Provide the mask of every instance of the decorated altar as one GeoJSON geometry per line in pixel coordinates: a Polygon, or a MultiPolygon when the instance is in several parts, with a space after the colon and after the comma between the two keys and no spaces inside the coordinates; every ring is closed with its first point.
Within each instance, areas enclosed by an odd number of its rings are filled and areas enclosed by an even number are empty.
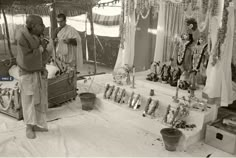
{"type": "MultiPolygon", "coordinates": [[[[132,83],[127,85],[124,79],[122,84],[120,84],[115,82],[112,74],[99,75],[84,83],[84,79],[77,82],[77,86],[79,87],[79,92],[88,91],[92,92],[97,93],[97,105],[101,110],[117,108],[121,109],[127,116],[122,116],[128,119],[130,114],[136,119],[135,124],[139,125],[142,124],[141,128],[150,131],[155,134],[160,136],[160,130],[165,127],[168,127],[169,125],[163,122],[166,113],[169,105],[174,109],[178,108],[178,103],[175,103],[173,98],[176,94],[176,88],[166,84],[162,84],[157,82],[147,81],[146,79],[147,71],[136,73],[135,77],[135,81],[134,88],[132,88],[132,83]],[[144,116],[145,110],[147,107],[147,103],[150,98],[154,101],[158,101],[158,105],[151,115],[146,112],[146,117],[144,116]],[[133,93],[134,98],[139,97],[136,106],[134,102],[131,107],[129,101],[133,93]],[[113,91],[109,93],[106,89],[108,84],[110,85],[110,91],[113,87],[113,91]],[[150,91],[152,88],[154,91],[154,95],[150,97],[150,91]],[[121,97],[120,96],[123,90],[126,94],[121,97]],[[104,99],[104,95],[106,96],[104,99]]],[[[201,96],[201,92],[197,90],[196,94],[201,100],[192,100],[188,117],[186,119],[186,126],[182,129],[180,128],[184,135],[181,140],[178,150],[186,150],[189,145],[196,143],[204,138],[206,124],[216,119],[217,111],[217,105],[208,105],[205,101],[201,96]],[[202,101],[202,106],[195,104],[200,104],[202,101]]],[[[179,90],[179,94],[180,101],[184,95],[188,99],[189,93],[183,90],[179,90]]],[[[152,104],[149,109],[153,108],[152,104]]]]}
{"type": "MultiPolygon", "coordinates": [[[[111,100],[119,105],[122,104],[130,109],[137,111],[143,111],[144,115],[149,114],[151,118],[157,115],[155,111],[159,111],[165,119],[169,117],[175,117],[182,105],[181,101],[188,102],[187,106],[191,108],[186,122],[190,121],[194,122],[192,110],[202,113],[205,111],[211,111],[211,118],[207,115],[199,116],[195,118],[203,118],[195,121],[205,120],[206,122],[202,121],[197,127],[204,134],[206,123],[216,120],[218,109],[221,106],[227,106],[236,100],[236,93],[233,89],[234,82],[232,80],[232,75],[235,76],[231,68],[233,53],[233,38],[235,31],[234,15],[235,9],[233,0],[227,0],[223,1],[219,0],[182,0],[184,1],[172,0],[156,1],[156,3],[150,0],[130,1],[124,0],[122,4],[121,29],[121,43],[116,64],[114,70],[114,77],[115,83],[108,82],[103,97],[106,101],[111,100]],[[150,71],[142,72],[146,69],[145,65],[141,71],[140,64],[135,61],[135,56],[141,56],[139,51],[134,49],[136,44],[134,38],[139,30],[137,26],[139,22],[139,18],[146,19],[152,11],[154,15],[157,10],[158,22],[156,30],[156,45],[154,56],[150,63],[150,71]],[[122,83],[121,79],[124,75],[118,70],[127,67],[132,70],[123,73],[129,73],[125,76],[130,79],[122,83]],[[169,110],[173,107],[177,107],[175,112],[172,112],[173,116],[169,116],[169,110]],[[123,96],[125,92],[125,98],[117,101],[117,97],[123,96]],[[163,106],[167,111],[160,111],[163,106]],[[137,66],[139,73],[134,71],[137,66]],[[121,82],[124,87],[118,87],[121,82]],[[131,79],[131,85],[129,85],[131,79]]],[[[189,137],[183,132],[186,139],[183,146],[186,146],[189,138],[197,138],[196,134],[191,133],[189,137]]],[[[142,62],[146,62],[147,56],[150,56],[150,49],[145,51],[142,56],[142,62]]],[[[199,138],[205,136],[201,135],[199,138]]]]}

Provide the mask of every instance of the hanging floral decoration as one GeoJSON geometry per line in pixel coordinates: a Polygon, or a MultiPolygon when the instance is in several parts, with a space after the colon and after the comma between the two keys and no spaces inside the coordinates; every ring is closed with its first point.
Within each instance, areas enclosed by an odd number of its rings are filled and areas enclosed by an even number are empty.
{"type": "Polygon", "coordinates": [[[222,21],[221,20],[222,25],[218,30],[217,38],[217,42],[213,52],[216,52],[213,55],[213,60],[212,65],[215,65],[218,59],[220,58],[221,54],[221,50],[220,50],[222,45],[224,42],[226,37],[227,29],[228,15],[229,13],[227,9],[229,7],[229,3],[233,0],[225,0],[224,4],[222,21]]]}
{"type": "Polygon", "coordinates": [[[197,5],[197,1],[199,0],[191,0],[191,7],[193,11],[200,9],[199,8],[197,5]]]}
{"type": "Polygon", "coordinates": [[[126,31],[127,24],[126,23],[126,18],[132,15],[133,12],[134,14],[134,10],[137,14],[136,21],[136,26],[138,23],[140,15],[143,19],[146,19],[149,15],[152,7],[157,10],[159,6],[159,4],[157,0],[120,0],[121,2],[121,8],[120,25],[120,33],[120,47],[123,48],[124,48],[125,35],[126,31]]]}
{"type": "Polygon", "coordinates": [[[206,14],[208,9],[209,1],[210,0],[202,0],[201,4],[202,3],[201,9],[202,7],[202,14],[206,14]]]}
{"type": "Polygon", "coordinates": [[[145,19],[147,18],[150,12],[151,4],[150,5],[150,0],[137,0],[137,4],[135,10],[136,8],[136,12],[139,16],[140,14],[142,18],[145,19]],[[145,13],[146,11],[146,15],[142,15],[145,13]]]}
{"type": "Polygon", "coordinates": [[[184,6],[184,11],[186,11],[187,10],[189,5],[191,2],[191,0],[183,0],[182,2],[184,6]]]}
{"type": "Polygon", "coordinates": [[[218,14],[219,10],[219,4],[218,0],[213,0],[211,1],[212,9],[211,15],[213,16],[216,16],[218,14]]]}
{"type": "Polygon", "coordinates": [[[129,16],[135,11],[134,2],[135,4],[134,0],[125,0],[125,13],[128,17],[129,16]]]}

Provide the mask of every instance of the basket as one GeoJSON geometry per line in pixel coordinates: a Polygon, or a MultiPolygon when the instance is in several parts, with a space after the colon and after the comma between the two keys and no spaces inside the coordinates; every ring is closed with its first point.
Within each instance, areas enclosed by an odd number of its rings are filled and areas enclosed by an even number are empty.
{"type": "Polygon", "coordinates": [[[49,108],[53,107],[58,106],[62,103],[72,100],[76,100],[75,99],[77,95],[77,83],[76,85],[77,78],[75,70],[71,70],[71,71],[64,74],[56,78],[49,79],[48,82],[48,96],[49,108]]]}

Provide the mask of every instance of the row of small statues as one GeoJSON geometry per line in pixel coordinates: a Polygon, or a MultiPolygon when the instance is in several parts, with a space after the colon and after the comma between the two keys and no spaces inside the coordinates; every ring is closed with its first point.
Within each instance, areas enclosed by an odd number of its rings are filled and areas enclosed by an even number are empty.
{"type": "Polygon", "coordinates": [[[152,81],[156,82],[158,81],[162,81],[164,83],[170,83],[171,86],[177,86],[177,82],[181,75],[181,70],[182,69],[178,68],[177,69],[170,66],[171,65],[164,64],[161,66],[160,62],[153,62],[150,69],[150,73],[148,74],[146,79],[152,81]]]}
{"type": "MultiPolygon", "coordinates": [[[[180,80],[179,87],[180,89],[187,90],[191,87],[194,91],[195,90],[197,89],[196,84],[196,77],[197,73],[199,75],[196,71],[186,72],[188,71],[182,71],[181,68],[175,66],[171,66],[171,64],[162,64],[161,66],[160,62],[153,62],[150,69],[150,73],[147,75],[146,79],[150,81],[156,82],[160,82],[166,84],[170,84],[171,86],[176,87],[178,83],[178,80],[180,80]]],[[[200,76],[203,78],[200,81],[199,79],[199,84],[203,84],[204,86],[206,78],[204,76],[200,76]]]]}
{"type": "Polygon", "coordinates": [[[195,90],[196,88],[195,78],[197,77],[200,84],[204,85],[206,78],[206,74],[205,72],[208,64],[209,58],[208,50],[207,33],[205,32],[200,32],[197,30],[198,26],[196,19],[192,18],[187,18],[185,21],[185,32],[180,36],[175,38],[174,43],[174,48],[173,53],[171,57],[170,64],[160,63],[159,61],[155,62],[155,61],[151,64],[150,71],[150,75],[149,73],[146,79],[155,82],[160,81],[164,83],[168,83],[172,86],[177,86],[178,79],[180,79],[180,83],[179,88],[186,90],[190,87],[195,90]]]}
{"type": "MultiPolygon", "coordinates": [[[[124,88],[122,89],[119,87],[112,86],[108,84],[107,84],[105,89],[103,97],[104,99],[108,99],[120,104],[122,104],[124,103],[128,105],[128,107],[134,110],[140,109],[141,105],[141,96],[140,94],[136,94],[133,92],[130,94],[127,93],[124,88]]],[[[158,107],[159,103],[159,101],[151,98],[149,98],[146,103],[145,106],[143,114],[142,113],[143,117],[147,116],[151,116],[153,119],[155,116],[155,112],[158,107]]]]}
{"type": "Polygon", "coordinates": [[[179,89],[180,88],[185,90],[189,88],[190,84],[190,83],[188,80],[184,79],[185,75],[184,74],[181,70],[181,69],[177,67],[173,67],[169,65],[166,64],[160,65],[160,62],[154,62],[151,67],[150,72],[147,76],[146,80],[157,82],[161,82],[166,84],[170,84],[171,86],[176,87],[179,79],[181,78],[181,74],[182,75],[182,79],[179,85],[179,89]]]}
{"type": "MultiPolygon", "coordinates": [[[[120,104],[127,104],[130,109],[136,110],[140,109],[142,103],[141,100],[141,96],[140,94],[136,94],[133,92],[129,95],[124,88],[116,87],[112,85],[107,84],[102,98],[107,99],[120,104]]],[[[175,108],[171,108],[170,104],[166,109],[166,113],[163,117],[163,122],[166,124],[170,125],[174,123],[176,128],[183,128],[188,130],[189,129],[191,130],[197,126],[193,124],[187,124],[185,120],[181,119],[187,116],[188,116],[189,111],[185,109],[187,108],[182,108],[178,107],[177,109],[175,108]],[[178,115],[174,116],[178,113],[178,115]]],[[[145,103],[144,108],[142,115],[144,117],[148,116],[148,117],[152,118],[152,119],[156,117],[156,110],[158,109],[159,105],[159,101],[150,97],[149,97],[145,103]]]]}

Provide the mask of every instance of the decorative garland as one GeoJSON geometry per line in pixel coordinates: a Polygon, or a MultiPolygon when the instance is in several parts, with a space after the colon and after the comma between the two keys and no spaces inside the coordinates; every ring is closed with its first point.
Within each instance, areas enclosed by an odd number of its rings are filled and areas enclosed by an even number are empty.
{"type": "Polygon", "coordinates": [[[218,14],[219,10],[219,5],[218,0],[211,0],[212,9],[211,14],[212,16],[216,16],[218,14]]]}
{"type": "Polygon", "coordinates": [[[140,14],[139,15],[138,13],[137,18],[135,22],[135,26],[137,26],[138,22],[139,22],[140,14]]]}
{"type": "Polygon", "coordinates": [[[192,63],[192,71],[196,71],[197,72],[199,70],[200,64],[201,63],[204,52],[207,46],[207,44],[199,44],[201,45],[196,45],[195,51],[193,52],[192,63]]]}
{"type": "Polygon", "coordinates": [[[180,45],[180,49],[179,47],[180,50],[178,52],[177,63],[178,65],[182,65],[183,61],[184,58],[186,53],[187,47],[190,42],[191,41],[186,41],[185,43],[181,44],[180,45]]]}
{"type": "Polygon", "coordinates": [[[199,6],[198,8],[197,3],[198,0],[191,0],[191,5],[193,12],[195,10],[199,10],[199,6]]]}
{"type": "Polygon", "coordinates": [[[145,16],[144,16],[142,12],[140,12],[140,14],[143,20],[144,19],[145,19],[149,16],[150,10],[149,8],[148,10],[145,16]]]}
{"type": "Polygon", "coordinates": [[[217,41],[213,52],[216,52],[213,55],[213,60],[212,65],[214,66],[218,60],[221,56],[221,47],[225,40],[227,31],[228,15],[229,13],[227,9],[229,7],[229,3],[233,0],[225,0],[224,5],[222,19],[221,21],[222,25],[218,30],[217,37],[217,41]]]}
{"type": "Polygon", "coordinates": [[[202,10],[202,14],[206,14],[208,10],[209,5],[209,3],[210,5],[209,0],[202,0],[201,3],[202,7],[201,5],[202,10]]]}
{"type": "Polygon", "coordinates": [[[139,16],[140,14],[142,18],[145,19],[149,16],[151,5],[150,1],[149,3],[150,0],[140,0],[136,2],[138,3],[137,4],[135,10],[136,8],[136,12],[139,16]],[[147,10],[147,12],[145,16],[142,14],[146,11],[144,10],[147,10]]]}
{"type": "Polygon", "coordinates": [[[187,11],[188,7],[191,2],[191,0],[183,0],[182,2],[184,6],[184,11],[187,11]]]}
{"type": "Polygon", "coordinates": [[[207,11],[206,16],[204,22],[200,23],[200,21],[197,17],[198,29],[201,33],[204,32],[208,25],[209,20],[209,16],[207,15],[209,15],[209,11],[207,11]]]}
{"type": "Polygon", "coordinates": [[[109,6],[110,4],[115,5],[113,4],[119,3],[120,0],[114,0],[112,1],[101,3],[99,3],[95,6],[99,7],[97,8],[102,7],[109,6]]]}

